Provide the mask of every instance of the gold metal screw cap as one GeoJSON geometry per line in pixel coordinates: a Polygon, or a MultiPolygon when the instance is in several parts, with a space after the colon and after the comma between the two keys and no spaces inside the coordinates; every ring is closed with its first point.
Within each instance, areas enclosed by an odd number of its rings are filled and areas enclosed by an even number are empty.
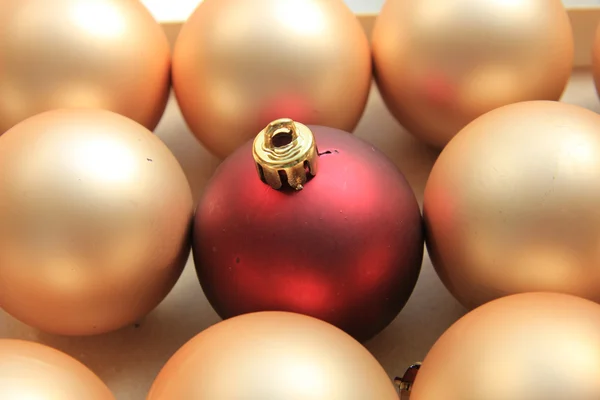
{"type": "Polygon", "coordinates": [[[281,189],[286,181],[294,190],[302,190],[309,177],[316,175],[318,163],[318,151],[312,131],[306,126],[285,117],[272,122],[258,134],[254,141],[253,154],[258,173],[262,181],[266,183],[274,189],[281,189]]]}
{"type": "Polygon", "coordinates": [[[400,400],[409,400],[412,387],[415,381],[420,368],[422,364],[421,362],[417,362],[409,367],[406,371],[402,378],[396,377],[394,380],[395,384],[397,385],[400,396],[400,400]]]}

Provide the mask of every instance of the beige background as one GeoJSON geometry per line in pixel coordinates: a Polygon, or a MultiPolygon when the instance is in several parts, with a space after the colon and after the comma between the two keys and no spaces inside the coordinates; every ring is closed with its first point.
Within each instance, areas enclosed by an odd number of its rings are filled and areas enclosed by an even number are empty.
{"type": "MultiPolygon", "coordinates": [[[[0,338],[18,338],[42,342],[64,351],[85,363],[101,377],[115,393],[118,400],[142,400],[161,367],[178,348],[197,333],[220,320],[208,305],[197,281],[191,260],[176,287],[160,306],[145,319],[138,328],[130,327],[108,335],[85,338],[71,338],[48,335],[26,327],[0,311],[0,338]]],[[[382,364],[391,377],[402,373],[409,364],[422,359],[436,339],[447,327],[464,313],[464,309],[450,296],[435,274],[426,255],[418,285],[406,308],[390,326],[366,345],[382,364]]],[[[355,134],[372,143],[386,153],[407,176],[420,202],[429,171],[435,160],[437,154],[416,141],[397,124],[386,110],[374,86],[364,116],[355,134]]],[[[172,98],[157,133],[169,146],[182,163],[197,198],[219,161],[207,153],[196,141],[186,127],[175,102],[172,98]]],[[[580,105],[599,112],[600,104],[588,69],[579,68],[574,73],[562,101],[580,105]]],[[[588,37],[582,43],[587,57],[591,23],[588,18],[581,20],[588,37]]]]}
{"type": "MultiPolygon", "coordinates": [[[[208,304],[196,279],[191,259],[181,279],[166,300],[142,322],[140,328],[130,327],[111,334],[86,338],[71,338],[48,335],[29,328],[0,312],[0,338],[19,338],[42,342],[67,352],[88,365],[111,387],[118,400],[142,400],[160,368],[177,349],[197,333],[219,320],[208,304]]],[[[418,285],[407,306],[390,326],[366,345],[383,365],[391,377],[402,373],[410,363],[421,360],[439,335],[464,312],[441,284],[426,255],[418,285]]],[[[367,140],[385,152],[405,174],[420,201],[429,171],[436,157],[436,153],[417,142],[396,123],[385,108],[377,91],[373,88],[366,112],[356,132],[357,136],[367,140]]],[[[218,162],[199,145],[185,126],[175,101],[172,99],[156,133],[167,143],[179,159],[187,173],[195,194],[199,195],[218,162]]],[[[598,112],[600,106],[589,71],[581,69],[575,72],[562,101],[581,105],[598,112]]]]}
{"type": "MultiPolygon", "coordinates": [[[[197,6],[201,0],[140,0],[152,10],[158,18],[162,20],[174,20],[185,19],[187,15],[197,6]]],[[[386,0],[344,0],[347,5],[356,13],[378,13],[386,0]]],[[[566,7],[595,7],[600,6],[600,0],[561,0],[566,7]]]]}

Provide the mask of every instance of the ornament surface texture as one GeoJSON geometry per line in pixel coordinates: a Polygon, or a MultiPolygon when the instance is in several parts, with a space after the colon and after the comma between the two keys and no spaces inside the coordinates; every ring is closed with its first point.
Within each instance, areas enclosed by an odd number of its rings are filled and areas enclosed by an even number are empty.
{"type": "Polygon", "coordinates": [[[105,384],[91,371],[85,366],[70,356],[52,348],[41,344],[19,340],[7,339],[0,339],[0,399],[5,400],[116,400],[105,384]]]}
{"type": "Polygon", "coordinates": [[[451,138],[470,122],[481,115],[498,107],[522,101],[559,99],[570,77],[574,56],[573,34],[568,15],[560,0],[387,0],[377,19],[372,38],[373,56],[377,83],[389,110],[406,129],[421,140],[438,148],[443,148],[451,138]]]}
{"type": "Polygon", "coordinates": [[[318,173],[304,184],[301,190],[277,190],[262,181],[258,175],[253,157],[253,142],[248,142],[223,162],[206,188],[195,215],[194,238],[194,257],[199,278],[208,300],[223,318],[256,311],[288,311],[306,314],[334,324],[360,340],[366,340],[380,331],[397,316],[412,292],[419,274],[424,249],[422,220],[418,204],[410,186],[395,165],[371,145],[345,132],[331,128],[311,127],[318,149],[318,173]]]}
{"type": "Polygon", "coordinates": [[[391,381],[380,364],[362,345],[340,330],[322,321],[298,314],[277,312],[264,312],[244,315],[221,322],[203,331],[183,346],[167,363],[157,377],[146,400],[171,400],[175,399],[198,400],[226,399],[247,400],[398,400],[398,395],[391,381]]]}
{"type": "Polygon", "coordinates": [[[422,363],[411,391],[410,400],[538,400],[590,400],[600,398],[600,382],[597,378],[600,372],[600,306],[593,302],[570,295],[546,293],[528,293],[506,297],[489,303],[467,314],[447,330],[434,345],[422,363]]]}
{"type": "Polygon", "coordinates": [[[186,178],[176,159],[158,137],[139,124],[118,114],[103,110],[56,110],[32,117],[17,125],[0,137],[0,278],[0,307],[24,323],[50,333],[70,335],[90,335],[111,331],[136,322],[160,303],[176,282],[189,255],[193,206],[191,192],[186,178]]]}
{"type": "Polygon", "coordinates": [[[456,136],[441,153],[432,170],[424,191],[424,214],[428,249],[433,264],[446,286],[463,305],[472,308],[499,297],[523,292],[546,291],[568,293],[600,302],[600,253],[598,249],[600,224],[600,115],[580,107],[557,102],[535,101],[506,106],[490,112],[471,123],[456,136]]]}
{"type": "Polygon", "coordinates": [[[163,30],[140,1],[106,0],[1,0],[0,5],[0,135],[19,122],[42,112],[64,108],[100,108],[116,112],[140,123],[151,130],[156,127],[164,111],[170,88],[170,51],[168,42],[163,30]]]}
{"type": "Polygon", "coordinates": [[[356,17],[343,1],[301,0],[204,0],[183,27],[176,43],[173,58],[173,85],[178,102],[189,127],[208,150],[223,159],[253,137],[271,121],[285,115],[301,123],[329,126],[351,132],[356,126],[363,113],[371,86],[371,58],[368,40],[356,17]]]}

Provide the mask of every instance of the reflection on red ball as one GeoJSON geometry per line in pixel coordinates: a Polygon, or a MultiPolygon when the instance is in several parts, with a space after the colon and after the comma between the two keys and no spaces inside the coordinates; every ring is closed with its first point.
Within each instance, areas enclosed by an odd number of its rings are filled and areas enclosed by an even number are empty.
{"type": "Polygon", "coordinates": [[[197,209],[194,230],[194,257],[199,280],[208,299],[219,315],[224,318],[257,311],[288,311],[310,315],[334,324],[361,341],[371,338],[388,325],[400,312],[414,289],[420,270],[424,245],[422,221],[417,201],[408,183],[394,164],[372,146],[343,131],[322,127],[311,127],[320,153],[318,174],[308,182],[301,191],[274,190],[259,179],[253,158],[251,141],[240,148],[223,162],[208,185],[197,209]]]}

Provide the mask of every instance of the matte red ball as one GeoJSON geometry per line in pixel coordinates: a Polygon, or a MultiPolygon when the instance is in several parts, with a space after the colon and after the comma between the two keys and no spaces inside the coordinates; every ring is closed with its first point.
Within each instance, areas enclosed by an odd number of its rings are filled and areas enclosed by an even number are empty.
{"type": "Polygon", "coordinates": [[[336,129],[312,126],[312,130],[320,153],[318,174],[306,183],[303,190],[275,190],[261,181],[257,173],[250,142],[240,148],[222,163],[209,183],[198,206],[195,217],[193,254],[199,279],[208,300],[222,319],[256,311],[286,311],[306,314],[334,324],[359,340],[364,341],[376,335],[394,319],[405,305],[415,286],[423,259],[424,239],[420,209],[410,186],[396,166],[372,146],[350,134],[336,129]]]}

